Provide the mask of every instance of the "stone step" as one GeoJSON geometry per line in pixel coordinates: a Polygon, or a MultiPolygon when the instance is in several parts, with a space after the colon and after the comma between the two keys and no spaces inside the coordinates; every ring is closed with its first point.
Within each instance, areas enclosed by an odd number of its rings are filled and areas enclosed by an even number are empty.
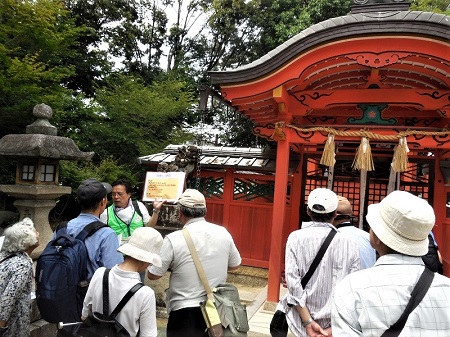
{"type": "Polygon", "coordinates": [[[57,326],[42,319],[37,306],[35,298],[33,298],[31,302],[31,311],[30,320],[31,324],[30,328],[31,330],[30,337],[56,337],[57,333],[57,326]]]}
{"type": "Polygon", "coordinates": [[[57,329],[56,324],[53,324],[46,321],[42,319],[41,319],[31,323],[31,328],[30,337],[56,337],[57,335],[57,329]]]}
{"type": "Polygon", "coordinates": [[[267,285],[268,277],[268,271],[267,269],[245,266],[240,266],[237,270],[229,271],[228,274],[227,282],[235,284],[241,284],[246,286],[257,287],[263,287],[267,285]]]}

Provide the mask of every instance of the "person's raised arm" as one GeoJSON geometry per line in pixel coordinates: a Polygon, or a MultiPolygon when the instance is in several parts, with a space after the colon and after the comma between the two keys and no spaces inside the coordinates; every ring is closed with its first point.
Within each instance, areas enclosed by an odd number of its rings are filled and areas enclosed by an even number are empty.
{"type": "Polygon", "coordinates": [[[146,224],[146,226],[151,227],[155,227],[157,223],[162,206],[164,204],[165,200],[161,201],[155,200],[153,202],[153,211],[152,215],[150,219],[146,224]]]}

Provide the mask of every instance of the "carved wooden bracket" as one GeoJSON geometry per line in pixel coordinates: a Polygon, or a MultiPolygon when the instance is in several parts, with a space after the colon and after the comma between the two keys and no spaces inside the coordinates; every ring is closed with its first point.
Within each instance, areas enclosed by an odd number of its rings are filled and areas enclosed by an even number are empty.
{"type": "Polygon", "coordinates": [[[378,53],[367,52],[363,53],[359,53],[349,54],[345,56],[348,58],[354,60],[360,65],[367,66],[373,68],[379,68],[393,64],[397,63],[401,59],[402,59],[411,55],[408,53],[396,53],[390,52],[378,53]]]}

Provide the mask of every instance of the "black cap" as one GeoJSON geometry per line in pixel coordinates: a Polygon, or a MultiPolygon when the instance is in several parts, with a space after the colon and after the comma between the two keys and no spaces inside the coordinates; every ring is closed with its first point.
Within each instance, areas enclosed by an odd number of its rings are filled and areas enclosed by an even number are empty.
{"type": "Polygon", "coordinates": [[[102,182],[99,182],[97,179],[91,178],[81,182],[77,190],[76,195],[78,200],[80,204],[84,204],[95,203],[101,201],[105,196],[113,190],[110,184],[102,182]]]}

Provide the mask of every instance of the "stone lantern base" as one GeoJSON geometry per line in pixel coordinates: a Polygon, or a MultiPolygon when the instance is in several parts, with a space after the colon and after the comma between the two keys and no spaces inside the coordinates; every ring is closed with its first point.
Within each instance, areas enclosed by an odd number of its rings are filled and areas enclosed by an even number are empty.
{"type": "Polygon", "coordinates": [[[35,259],[39,256],[51,238],[53,233],[48,220],[50,210],[55,207],[57,198],[63,195],[71,193],[71,187],[50,185],[0,185],[0,191],[1,191],[18,199],[14,203],[14,205],[19,210],[20,218],[21,219],[28,217],[32,219],[36,228],[40,235],[40,246],[34,250],[31,257],[35,259]]]}

